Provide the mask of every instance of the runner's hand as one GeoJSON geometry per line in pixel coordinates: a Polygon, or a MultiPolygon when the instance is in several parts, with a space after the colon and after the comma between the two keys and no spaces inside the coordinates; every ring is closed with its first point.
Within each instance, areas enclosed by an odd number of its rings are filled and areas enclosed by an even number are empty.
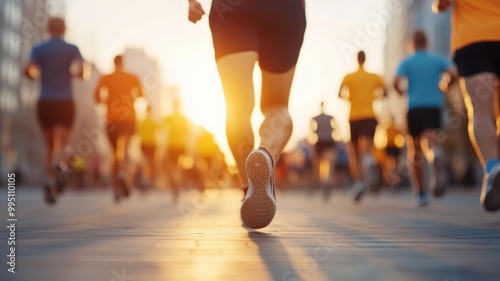
{"type": "Polygon", "coordinates": [[[190,0],[189,3],[189,13],[188,18],[191,22],[195,23],[200,20],[205,13],[200,3],[195,0],[190,0]]]}
{"type": "Polygon", "coordinates": [[[446,11],[451,5],[451,0],[435,0],[433,4],[433,11],[437,13],[440,12],[446,11]]]}
{"type": "Polygon", "coordinates": [[[451,83],[448,81],[441,81],[439,84],[439,89],[440,89],[442,93],[448,93],[451,86],[451,83]]]}

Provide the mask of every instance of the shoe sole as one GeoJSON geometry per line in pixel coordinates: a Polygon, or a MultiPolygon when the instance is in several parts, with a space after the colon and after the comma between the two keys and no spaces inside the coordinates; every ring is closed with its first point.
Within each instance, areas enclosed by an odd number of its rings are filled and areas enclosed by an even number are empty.
{"type": "Polygon", "coordinates": [[[271,178],[269,164],[263,154],[259,152],[254,152],[249,155],[246,161],[246,170],[249,181],[249,184],[253,186],[253,193],[247,198],[246,198],[242,204],[241,211],[241,218],[244,224],[250,228],[257,229],[268,226],[272,221],[276,212],[276,204],[274,199],[267,193],[267,186],[271,178]]]}
{"type": "Polygon", "coordinates": [[[500,210],[500,174],[497,174],[495,178],[492,183],[492,187],[490,191],[486,193],[486,194],[482,200],[481,199],[482,203],[484,209],[489,212],[495,212],[499,210],[500,210]]]}

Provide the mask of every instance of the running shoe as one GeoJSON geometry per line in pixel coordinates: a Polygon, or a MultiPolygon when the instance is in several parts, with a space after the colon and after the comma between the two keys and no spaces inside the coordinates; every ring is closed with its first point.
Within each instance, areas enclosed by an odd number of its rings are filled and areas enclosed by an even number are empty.
{"type": "Polygon", "coordinates": [[[66,186],[65,176],[69,170],[67,166],[61,164],[57,164],[53,167],[56,178],[56,186],[58,193],[62,193],[64,190],[66,186]]]}
{"type": "Polygon", "coordinates": [[[365,195],[366,191],[365,185],[361,182],[356,182],[353,187],[355,194],[355,195],[354,199],[355,203],[359,203],[363,197],[365,195]]]}
{"type": "Polygon", "coordinates": [[[427,194],[425,193],[421,193],[418,198],[417,206],[420,207],[425,207],[429,205],[429,202],[427,198],[427,194]]]}
{"type": "Polygon", "coordinates": [[[57,191],[55,187],[54,189],[54,184],[53,180],[49,179],[45,179],[43,183],[44,195],[45,202],[50,205],[52,205],[56,203],[57,201],[57,191]]]}
{"type": "Polygon", "coordinates": [[[496,163],[492,164],[490,169],[485,174],[483,179],[481,196],[480,199],[481,204],[486,211],[491,212],[497,212],[500,208],[500,161],[496,161],[496,163]]]}
{"type": "Polygon", "coordinates": [[[115,190],[115,195],[114,193],[115,201],[117,202],[122,198],[126,197],[125,198],[130,196],[130,187],[128,183],[128,181],[125,174],[120,172],[115,182],[116,185],[115,190]]]}
{"type": "Polygon", "coordinates": [[[268,226],[274,218],[276,211],[276,201],[274,177],[274,166],[272,158],[268,152],[264,149],[260,148],[260,149],[252,151],[246,159],[245,167],[247,174],[249,186],[241,207],[241,219],[245,225],[253,229],[258,229],[268,226]]]}
{"type": "Polygon", "coordinates": [[[449,179],[448,180],[448,176],[446,162],[443,156],[439,155],[436,155],[433,166],[433,174],[431,180],[431,190],[433,191],[433,195],[438,198],[444,195],[446,191],[449,179]]]}
{"type": "Polygon", "coordinates": [[[371,192],[376,192],[380,191],[382,183],[379,171],[377,165],[377,164],[374,159],[370,156],[366,156],[363,160],[362,166],[364,171],[365,177],[365,184],[371,192]]]}

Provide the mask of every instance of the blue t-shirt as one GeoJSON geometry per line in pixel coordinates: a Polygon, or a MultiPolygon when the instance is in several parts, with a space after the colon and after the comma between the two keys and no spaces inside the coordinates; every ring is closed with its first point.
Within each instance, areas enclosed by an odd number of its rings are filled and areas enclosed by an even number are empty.
{"type": "Polygon", "coordinates": [[[442,74],[448,69],[453,67],[453,63],[448,59],[442,56],[431,54],[425,51],[417,51],[412,55],[403,60],[400,64],[397,71],[397,75],[401,77],[406,77],[408,81],[409,109],[420,108],[442,108],[444,104],[444,98],[443,94],[439,88],[439,84],[442,74]]]}
{"type": "Polygon", "coordinates": [[[71,83],[72,77],[69,71],[73,61],[79,60],[83,60],[79,50],[76,46],[67,43],[61,38],[52,38],[44,42],[33,47],[31,54],[30,60],[39,66],[41,73],[41,91],[40,100],[63,100],[72,99],[72,90],[71,83]]]}

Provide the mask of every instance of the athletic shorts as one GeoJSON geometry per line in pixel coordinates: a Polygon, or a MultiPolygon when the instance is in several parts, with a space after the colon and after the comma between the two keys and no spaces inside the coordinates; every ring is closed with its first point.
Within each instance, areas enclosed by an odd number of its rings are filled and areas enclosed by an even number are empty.
{"type": "Polygon", "coordinates": [[[457,50],[454,56],[454,61],[458,68],[460,75],[464,77],[467,77],[486,72],[495,73],[498,78],[500,78],[500,42],[481,42],[469,45],[457,50]]]}
{"type": "Polygon", "coordinates": [[[185,149],[182,147],[168,147],[166,153],[166,155],[168,163],[169,164],[177,165],[179,161],[179,158],[185,153],[185,149]]]}
{"type": "Polygon", "coordinates": [[[386,155],[389,156],[396,158],[398,158],[400,154],[400,148],[396,147],[395,147],[389,146],[391,147],[386,147],[386,155]]]}
{"type": "Polygon", "coordinates": [[[153,159],[155,154],[156,149],[156,145],[147,144],[143,144],[142,146],[141,144],[141,149],[144,156],[149,159],[153,159]]]}
{"type": "Polygon", "coordinates": [[[113,148],[116,150],[118,141],[118,138],[123,135],[130,136],[131,136],[135,134],[136,124],[134,121],[109,121],[106,125],[106,132],[113,148]]]}
{"type": "Polygon", "coordinates": [[[296,65],[303,40],[306,24],[304,5],[304,0],[213,0],[209,18],[216,58],[217,59],[230,54],[248,51],[257,51],[259,56],[258,60],[261,68],[272,73],[284,73],[296,65]]]}
{"type": "Polygon", "coordinates": [[[73,100],[39,100],[37,104],[37,114],[38,120],[43,130],[55,128],[54,127],[58,126],[64,127],[70,129],[73,124],[75,113],[75,106],[73,100]]]}
{"type": "Polygon", "coordinates": [[[429,130],[436,130],[442,128],[441,121],[441,110],[438,108],[417,108],[413,109],[410,109],[407,116],[408,128],[409,132],[412,137],[419,137],[424,131],[429,130]]]}
{"type": "Polygon", "coordinates": [[[331,141],[320,141],[315,144],[315,151],[317,156],[320,157],[324,152],[329,150],[333,150],[335,146],[335,142],[333,140],[331,141]]]}
{"type": "Polygon", "coordinates": [[[373,138],[375,134],[377,124],[378,124],[377,120],[375,119],[369,118],[371,119],[364,119],[360,120],[350,121],[351,140],[357,140],[362,136],[364,136],[368,138],[373,138]]]}

